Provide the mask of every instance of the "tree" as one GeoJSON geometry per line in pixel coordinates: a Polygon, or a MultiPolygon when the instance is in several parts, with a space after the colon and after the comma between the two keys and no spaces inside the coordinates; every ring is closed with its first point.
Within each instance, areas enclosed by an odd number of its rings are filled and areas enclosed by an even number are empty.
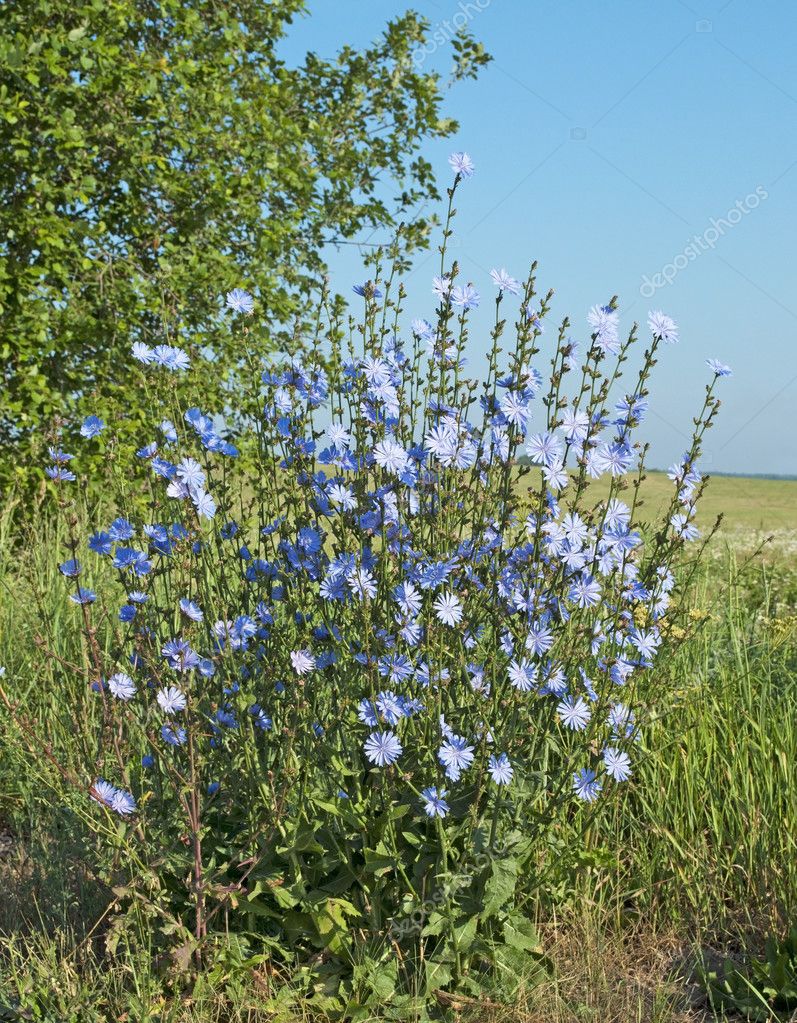
{"type": "MultiPolygon", "coordinates": [[[[390,22],[377,42],[361,51],[346,47],[331,60],[309,52],[300,67],[288,67],[277,46],[306,4],[298,0],[6,0],[0,25],[0,354],[4,363],[0,408],[0,441],[5,483],[56,413],[81,411],[98,400],[122,404],[131,342],[201,344],[211,338],[221,292],[241,284],[254,293],[277,333],[304,309],[324,273],[323,245],[409,222],[401,237],[407,252],[425,243],[429,222],[415,211],[436,194],[432,169],[419,153],[423,139],[451,134],[457,124],[440,116],[445,81],[416,58],[427,42],[430,25],[411,11],[390,22]]],[[[468,34],[455,37],[452,81],[474,75],[489,58],[468,34]]],[[[206,367],[211,374],[228,373],[236,354],[222,349],[206,367]]]]}

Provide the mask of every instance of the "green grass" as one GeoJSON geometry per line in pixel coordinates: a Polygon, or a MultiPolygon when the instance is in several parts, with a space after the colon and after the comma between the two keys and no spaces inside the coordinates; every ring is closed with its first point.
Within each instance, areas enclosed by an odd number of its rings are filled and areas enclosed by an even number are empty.
{"type": "MultiPolygon", "coordinates": [[[[656,894],[649,907],[668,921],[691,920],[707,935],[784,927],[797,909],[797,789],[797,677],[793,625],[764,619],[755,624],[738,588],[732,585],[713,615],[675,661],[670,672],[669,691],[657,700],[660,717],[644,733],[643,760],[631,798],[617,806],[613,824],[628,865],[627,889],[635,886],[656,894]]],[[[712,592],[702,592],[703,606],[710,606],[712,592]]]]}
{"type": "MultiPolygon", "coordinates": [[[[738,539],[739,535],[797,532],[797,480],[748,477],[712,476],[699,504],[695,522],[704,530],[710,529],[722,514],[722,534],[738,539]]],[[[668,508],[674,492],[673,483],[664,471],[648,471],[642,485],[641,493],[640,516],[643,521],[656,521],[668,508]]],[[[608,492],[609,483],[606,478],[589,482],[586,504],[604,499],[608,492]]],[[[633,493],[629,485],[620,498],[629,502],[633,493]]],[[[528,478],[536,483],[536,475],[528,478]]]]}
{"type": "MultiPolygon", "coordinates": [[[[713,476],[699,505],[696,520],[701,527],[708,528],[714,523],[719,515],[723,514],[723,530],[731,532],[745,530],[769,532],[797,529],[797,480],[781,480],[745,477],[713,476]]],[[[650,471],[643,484],[643,518],[653,520],[668,507],[673,493],[673,483],[664,472],[650,471]]],[[[602,480],[590,484],[596,498],[604,496],[609,484],[602,480]]]]}
{"type": "MultiPolygon", "coordinates": [[[[784,932],[797,918],[797,590],[790,531],[797,528],[797,481],[713,479],[701,513],[704,524],[721,508],[726,514],[724,532],[694,589],[695,635],[656,676],[654,723],[646,731],[636,778],[622,801],[609,806],[588,835],[588,849],[576,867],[557,879],[556,898],[543,899],[537,913],[555,969],[549,983],[529,989],[511,1015],[529,1022],[636,1020],[661,1023],[712,1018],[691,1006],[690,964],[701,954],[759,952],[767,932],[784,932]],[[776,544],[739,579],[733,549],[744,550],[758,530],[776,532],[776,544]]],[[[49,761],[34,762],[0,706],[0,827],[13,833],[13,850],[0,861],[0,1004],[21,1001],[46,1020],[130,1019],[201,1023],[266,1019],[257,1007],[264,985],[275,981],[264,974],[221,969],[213,990],[196,990],[190,999],[175,980],[155,969],[144,953],[108,955],[103,938],[112,901],[92,876],[91,840],[60,807],[61,779],[49,761]]],[[[86,653],[64,624],[75,609],[64,602],[56,568],[59,535],[45,523],[37,524],[35,540],[15,546],[6,521],[0,521],[0,662],[9,668],[2,686],[46,732],[56,759],[65,766],[80,763],[79,724],[91,707],[79,670],[86,653]]],[[[644,487],[651,514],[668,500],[670,483],[663,474],[651,474],[644,487]]],[[[491,1008],[486,1015],[507,1018],[506,1011],[491,1008]]]]}
{"type": "MultiPolygon", "coordinates": [[[[704,527],[710,526],[722,513],[724,530],[755,530],[769,532],[783,530],[797,530],[797,480],[776,480],[742,477],[714,476],[711,480],[702,500],[696,517],[699,524],[704,527]]],[[[665,473],[651,472],[645,483],[645,499],[648,513],[651,517],[666,507],[672,493],[672,484],[665,473]]]]}

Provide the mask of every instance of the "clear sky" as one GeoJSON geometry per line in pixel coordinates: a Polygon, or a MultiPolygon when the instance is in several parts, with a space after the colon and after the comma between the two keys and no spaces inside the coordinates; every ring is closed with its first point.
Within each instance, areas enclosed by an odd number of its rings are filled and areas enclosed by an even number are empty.
{"type": "MultiPolygon", "coordinates": [[[[704,359],[715,356],[733,367],[734,377],[719,382],[724,400],[719,423],[707,438],[703,466],[708,471],[797,474],[797,259],[797,4],[792,0],[470,0],[415,0],[413,6],[444,34],[467,15],[469,27],[495,58],[475,82],[458,85],[448,94],[445,113],[461,122],[455,138],[425,147],[443,185],[449,174],[447,156],[454,149],[466,149],[476,164],[476,175],[462,184],[452,253],[486,300],[477,314],[470,358],[477,360],[486,347],[494,289],[487,274],[494,265],[522,278],[533,258],[539,260],[539,289],[556,291],[546,339],[550,341],[556,321],[569,314],[574,337],[587,338],[585,315],[590,306],[619,294],[622,326],[645,322],[648,309],[663,309],[679,323],[682,341],[662,354],[651,390],[651,467],[665,467],[681,454],[708,375],[704,359]]],[[[310,16],[296,22],[284,52],[290,62],[307,48],[329,57],[340,44],[366,45],[406,5],[385,0],[309,0],[310,16]]],[[[422,253],[408,279],[408,317],[432,313],[431,279],[436,260],[422,253]]],[[[330,253],[334,286],[344,293],[361,277],[356,249],[330,253]]],[[[428,56],[429,66],[448,71],[451,51],[443,47],[428,56]]]]}

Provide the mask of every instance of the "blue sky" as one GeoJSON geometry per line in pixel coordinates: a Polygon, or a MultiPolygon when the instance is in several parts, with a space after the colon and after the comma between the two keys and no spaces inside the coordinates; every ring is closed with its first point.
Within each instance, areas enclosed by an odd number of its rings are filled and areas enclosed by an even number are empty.
{"type": "MultiPolygon", "coordinates": [[[[733,366],[734,377],[720,382],[724,400],[719,423],[707,437],[703,466],[708,471],[797,474],[797,446],[791,440],[797,416],[797,261],[794,257],[797,215],[797,8],[788,0],[752,4],[743,0],[539,0],[418,0],[412,5],[444,36],[462,18],[495,58],[475,82],[458,85],[447,96],[445,113],[461,122],[455,138],[425,147],[443,184],[449,173],[446,156],[454,149],[466,149],[476,164],[476,175],[461,186],[452,254],[485,298],[493,299],[489,269],[502,266],[519,278],[537,258],[540,290],[556,289],[546,340],[555,333],[554,321],[570,315],[573,337],[586,337],[587,308],[619,294],[622,326],[645,321],[648,308],[662,308],[680,324],[681,342],[663,353],[651,389],[650,466],[668,466],[684,449],[691,419],[702,401],[706,357],[717,357],[733,366]]],[[[374,0],[309,0],[310,17],[298,20],[283,51],[290,62],[308,48],[329,57],[340,44],[366,45],[405,5],[374,0]]],[[[421,255],[407,280],[410,315],[430,315],[433,257],[421,255]]],[[[335,287],[344,292],[361,276],[356,249],[329,253],[335,287]]],[[[476,317],[470,356],[475,361],[485,349],[493,302],[485,300],[476,317]]],[[[428,66],[448,71],[451,51],[443,47],[428,55],[428,66]]]]}

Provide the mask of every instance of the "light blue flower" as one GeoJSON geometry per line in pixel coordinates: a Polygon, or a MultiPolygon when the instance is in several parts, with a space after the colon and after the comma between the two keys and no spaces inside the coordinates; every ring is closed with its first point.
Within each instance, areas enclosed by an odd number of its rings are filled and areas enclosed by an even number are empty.
{"type": "Polygon", "coordinates": [[[105,427],[104,423],[100,418],[95,415],[89,415],[83,422],[80,428],[81,435],[86,438],[92,438],[97,436],[102,432],[105,427]]]}
{"type": "Polygon", "coordinates": [[[491,755],[489,759],[488,766],[489,771],[494,782],[499,785],[508,785],[512,780],[514,772],[508,757],[507,753],[501,753],[497,755],[491,755]]]}
{"type": "Polygon", "coordinates": [[[596,772],[588,768],[584,768],[574,774],[573,779],[573,789],[578,798],[586,802],[594,802],[598,797],[602,789],[602,783],[596,777],[596,772]]]}
{"type": "Polygon", "coordinates": [[[713,373],[718,377],[729,377],[733,374],[731,368],[727,365],[715,359],[706,359],[706,364],[713,373]]]}
{"type": "Polygon", "coordinates": [[[191,620],[197,622],[201,622],[204,617],[203,611],[195,602],[187,598],[181,598],[179,602],[179,606],[182,613],[191,620]]]}
{"type": "Polygon", "coordinates": [[[171,715],[183,711],[187,705],[186,695],[177,686],[169,686],[158,690],[156,698],[159,705],[165,714],[171,715]]]}
{"type": "Polygon", "coordinates": [[[607,774],[608,774],[618,782],[626,781],[631,775],[630,759],[626,753],[615,748],[608,747],[603,752],[603,758],[607,774]]]}
{"type": "Polygon", "coordinates": [[[366,756],[370,761],[380,767],[392,765],[401,755],[403,751],[401,743],[392,731],[373,732],[365,742],[364,749],[366,756]]]}
{"type": "Polygon", "coordinates": [[[455,152],[450,155],[448,160],[449,164],[456,174],[463,178],[468,178],[472,176],[475,168],[472,160],[468,154],[460,151],[461,152],[455,152]]]}
{"type": "Polygon", "coordinates": [[[518,295],[520,291],[520,282],[509,275],[505,269],[498,270],[494,269],[489,273],[492,279],[500,291],[506,291],[514,295],[518,295]]]}
{"type": "Polygon", "coordinates": [[[431,818],[438,817],[444,818],[448,813],[450,808],[445,798],[447,791],[433,786],[422,789],[421,796],[424,802],[424,810],[427,816],[431,818]]]}
{"type": "Polygon", "coordinates": [[[436,616],[441,623],[449,626],[454,627],[461,622],[463,615],[463,611],[461,601],[452,592],[447,592],[439,595],[436,599],[433,606],[436,616]]]}
{"type": "Polygon", "coordinates": [[[112,695],[121,700],[128,701],[135,697],[136,689],[133,679],[128,675],[124,673],[116,673],[107,680],[107,686],[112,695]]]}
{"type": "Polygon", "coordinates": [[[474,758],[474,747],[467,744],[467,740],[459,736],[452,734],[441,746],[438,752],[438,759],[445,769],[446,776],[452,781],[459,781],[462,772],[472,765],[474,758]]]}
{"type": "Polygon", "coordinates": [[[591,716],[589,708],[581,696],[576,699],[568,696],[557,705],[557,714],[565,727],[575,731],[581,731],[586,728],[591,716]]]}
{"type": "Polygon", "coordinates": [[[254,308],[254,299],[248,292],[240,288],[235,288],[226,293],[226,306],[235,312],[246,315],[251,314],[254,308]]]}

